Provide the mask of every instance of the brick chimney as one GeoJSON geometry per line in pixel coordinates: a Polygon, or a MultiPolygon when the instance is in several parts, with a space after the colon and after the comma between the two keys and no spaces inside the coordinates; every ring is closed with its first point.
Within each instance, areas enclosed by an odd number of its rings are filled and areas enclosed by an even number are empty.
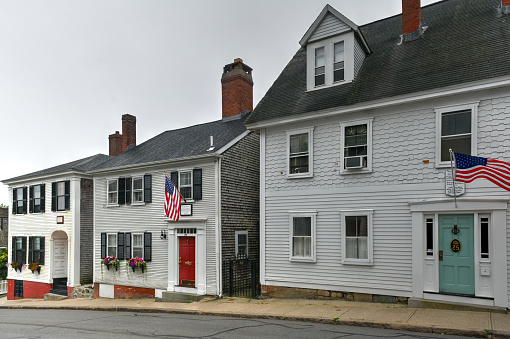
{"type": "Polygon", "coordinates": [[[253,84],[254,84],[251,73],[253,69],[243,63],[243,59],[236,58],[233,63],[225,65],[221,81],[222,87],[222,118],[233,116],[241,113],[247,110],[252,112],[253,108],[253,84]]]}
{"type": "Polygon", "coordinates": [[[421,5],[420,0],[402,0],[402,24],[403,42],[410,41],[418,39],[422,32],[421,23],[421,5]]]}
{"type": "Polygon", "coordinates": [[[122,116],[122,135],[117,131],[113,134],[109,135],[109,156],[116,156],[126,151],[131,146],[136,146],[136,117],[127,113],[122,116]]]}

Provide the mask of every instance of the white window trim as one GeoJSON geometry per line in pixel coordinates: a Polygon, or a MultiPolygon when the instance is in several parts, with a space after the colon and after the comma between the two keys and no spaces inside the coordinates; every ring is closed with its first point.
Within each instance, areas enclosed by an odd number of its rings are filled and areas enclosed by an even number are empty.
{"type": "Polygon", "coordinates": [[[142,256],[139,258],[144,259],[144,233],[132,233],[131,238],[131,258],[135,258],[134,253],[134,236],[136,235],[140,235],[142,239],[142,256]]]}
{"type": "MultiPolygon", "coordinates": [[[[190,172],[191,184],[191,198],[187,198],[185,203],[194,202],[193,197],[193,168],[189,168],[191,169],[183,169],[178,171],[179,185],[178,189],[182,196],[181,189],[181,173],[188,172],[190,172]]],[[[181,200],[184,202],[184,199],[181,200]]],[[[187,185],[186,187],[188,187],[187,185]]]]}
{"type": "Polygon", "coordinates": [[[286,171],[288,179],[295,178],[306,178],[313,177],[313,135],[314,127],[309,127],[311,128],[306,128],[286,131],[287,136],[286,145],[287,150],[286,154],[287,160],[286,171]],[[308,166],[310,171],[303,173],[290,173],[290,136],[298,134],[302,134],[304,133],[308,133],[308,158],[309,162],[308,166]]]}
{"type": "Polygon", "coordinates": [[[119,206],[118,203],[118,179],[116,178],[114,179],[107,179],[106,182],[107,190],[106,205],[109,206],[119,206]],[[116,181],[117,185],[117,190],[115,191],[117,196],[116,202],[114,203],[110,203],[109,201],[109,197],[110,193],[109,186],[110,181],[116,181]]]}
{"type": "Polygon", "coordinates": [[[441,140],[442,114],[451,112],[464,110],[471,109],[471,156],[478,156],[477,149],[477,121],[479,101],[478,102],[468,103],[467,104],[439,107],[435,109],[436,115],[436,168],[442,168],[451,167],[450,161],[441,161],[441,140]]]}
{"type": "Polygon", "coordinates": [[[340,174],[344,175],[364,173],[372,173],[373,168],[372,165],[372,157],[373,139],[372,135],[373,127],[373,118],[368,118],[368,119],[349,121],[340,123],[340,174]],[[344,166],[345,160],[344,162],[345,132],[345,128],[349,126],[358,125],[362,124],[367,124],[367,167],[358,169],[345,169],[344,166]]]}
{"type": "Polygon", "coordinates": [[[316,262],[316,223],[317,211],[290,211],[289,214],[289,261],[296,262],[316,262]],[[311,257],[297,257],[293,256],[293,219],[296,217],[311,217],[311,257]]]}
{"type": "Polygon", "coordinates": [[[142,176],[131,177],[131,205],[145,205],[144,198],[144,177],[142,176]],[[142,201],[136,201],[135,203],[134,196],[135,191],[134,186],[134,180],[137,180],[135,179],[140,179],[142,183],[141,194],[142,192],[142,201]]]}
{"type": "Polygon", "coordinates": [[[319,90],[325,88],[341,85],[352,82],[354,78],[354,32],[351,31],[344,34],[314,42],[309,43],[307,46],[307,91],[319,90]],[[334,68],[334,43],[344,41],[344,80],[342,81],[334,82],[333,70],[334,68]],[[323,85],[315,86],[315,50],[321,47],[325,47],[325,84],[323,85]]]}
{"type": "Polygon", "coordinates": [[[235,231],[235,256],[237,259],[239,251],[238,250],[239,243],[238,242],[238,236],[241,235],[246,235],[247,242],[246,245],[246,258],[250,257],[249,256],[249,244],[248,231],[235,231]]]}
{"type": "Polygon", "coordinates": [[[360,209],[356,210],[355,209],[351,210],[340,210],[341,218],[342,259],[342,264],[363,265],[373,265],[373,209],[360,209]],[[367,223],[368,221],[367,230],[367,250],[368,252],[367,259],[362,259],[346,258],[346,226],[345,217],[347,216],[367,216],[367,223]]]}
{"type": "Polygon", "coordinates": [[[107,233],[106,238],[106,252],[107,256],[109,256],[111,255],[109,251],[110,246],[109,245],[109,238],[110,236],[114,236],[115,240],[115,257],[118,257],[118,252],[117,254],[118,248],[118,240],[117,238],[118,234],[116,233],[107,233]]]}

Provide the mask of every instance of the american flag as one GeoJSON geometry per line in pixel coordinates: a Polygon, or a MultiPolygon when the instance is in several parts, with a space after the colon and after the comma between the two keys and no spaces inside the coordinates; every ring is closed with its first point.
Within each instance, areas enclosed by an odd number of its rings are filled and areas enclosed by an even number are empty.
{"type": "Polygon", "coordinates": [[[468,183],[479,178],[484,178],[505,189],[510,191],[510,163],[488,158],[479,157],[456,153],[454,153],[456,170],[455,180],[468,183]]]}
{"type": "Polygon", "coordinates": [[[169,176],[164,176],[166,177],[165,186],[165,212],[166,216],[176,221],[179,221],[181,202],[181,196],[179,192],[168,177],[169,176]]]}

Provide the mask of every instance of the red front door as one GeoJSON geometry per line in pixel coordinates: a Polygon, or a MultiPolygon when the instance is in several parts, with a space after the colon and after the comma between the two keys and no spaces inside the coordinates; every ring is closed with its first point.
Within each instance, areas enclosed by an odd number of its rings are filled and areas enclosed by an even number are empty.
{"type": "Polygon", "coordinates": [[[179,237],[179,244],[180,242],[179,251],[179,285],[188,286],[195,286],[195,237],[179,237]]]}

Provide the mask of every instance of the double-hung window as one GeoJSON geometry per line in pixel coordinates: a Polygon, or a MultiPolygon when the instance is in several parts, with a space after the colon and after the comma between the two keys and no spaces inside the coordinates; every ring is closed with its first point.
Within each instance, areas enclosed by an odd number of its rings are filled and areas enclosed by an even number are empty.
{"type": "Polygon", "coordinates": [[[22,187],[18,188],[14,188],[13,191],[13,202],[12,213],[15,214],[22,214],[27,213],[27,188],[25,187],[22,187]]]}
{"type": "Polygon", "coordinates": [[[446,107],[436,109],[437,119],[437,138],[436,165],[440,166],[445,165],[450,166],[450,149],[454,152],[475,156],[477,155],[476,132],[476,127],[478,103],[446,107]]]}
{"type": "Polygon", "coordinates": [[[315,262],[315,246],[316,212],[290,212],[289,216],[290,236],[290,261],[300,261],[315,262]]]}
{"type": "Polygon", "coordinates": [[[16,261],[17,262],[24,264],[26,263],[26,242],[27,238],[25,237],[12,237],[12,262],[16,261]]]}
{"type": "Polygon", "coordinates": [[[337,82],[342,81],[345,79],[344,74],[344,41],[342,41],[334,44],[334,57],[333,74],[333,78],[334,82],[337,82]]]}
{"type": "Polygon", "coordinates": [[[45,186],[43,183],[42,185],[38,185],[30,186],[29,195],[30,193],[29,206],[29,212],[32,213],[37,213],[44,212],[45,210],[45,186]]]}
{"type": "Polygon", "coordinates": [[[143,253],[144,249],[143,238],[143,234],[133,234],[132,237],[132,257],[135,258],[142,258],[144,257],[143,253]]]}
{"type": "Polygon", "coordinates": [[[236,231],[235,234],[235,252],[236,258],[248,258],[248,231],[236,231]]]}
{"type": "Polygon", "coordinates": [[[137,178],[133,178],[132,180],[133,192],[133,200],[132,198],[133,203],[140,203],[144,202],[143,189],[143,180],[142,176],[137,178]]]}
{"type": "Polygon", "coordinates": [[[320,47],[315,49],[315,87],[320,86],[325,84],[325,49],[324,47],[320,47]]]}
{"type": "Polygon", "coordinates": [[[288,178],[297,177],[309,177],[313,176],[313,128],[303,130],[287,131],[288,147],[288,178]]]}
{"type": "Polygon", "coordinates": [[[107,234],[107,256],[114,255],[112,256],[117,257],[117,234],[107,234]]]}
{"type": "Polygon", "coordinates": [[[190,171],[181,171],[183,172],[179,172],[179,190],[181,194],[184,199],[190,199],[193,197],[192,194],[192,172],[190,171]]]}
{"type": "Polygon", "coordinates": [[[342,228],[341,232],[342,236],[342,258],[344,264],[371,264],[373,256],[372,253],[372,214],[373,214],[372,210],[350,210],[348,211],[341,211],[342,219],[341,218],[342,228]]]}
{"type": "Polygon", "coordinates": [[[341,130],[341,173],[346,174],[364,172],[370,172],[372,169],[371,158],[372,160],[372,119],[365,120],[343,123],[340,124],[341,130]]]}
{"type": "Polygon", "coordinates": [[[28,258],[29,263],[37,263],[41,265],[44,265],[45,252],[45,237],[36,237],[32,236],[30,237],[29,238],[29,260],[28,258]]]}
{"type": "Polygon", "coordinates": [[[108,205],[116,205],[118,202],[118,194],[117,196],[118,188],[118,183],[117,179],[112,179],[114,180],[108,180],[107,185],[107,189],[108,205]]]}

